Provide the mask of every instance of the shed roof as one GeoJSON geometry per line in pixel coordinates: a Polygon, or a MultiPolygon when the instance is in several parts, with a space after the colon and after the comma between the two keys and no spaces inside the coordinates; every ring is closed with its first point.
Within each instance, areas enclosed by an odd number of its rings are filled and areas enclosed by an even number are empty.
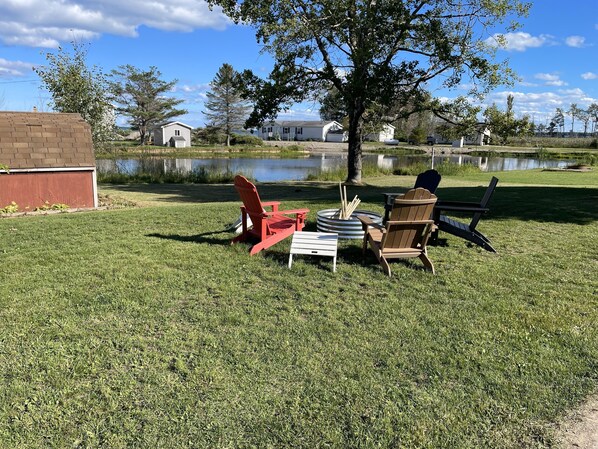
{"type": "Polygon", "coordinates": [[[0,112],[0,164],[6,165],[11,169],[69,168],[78,167],[95,167],[95,159],[90,126],[79,114],[63,113],[19,112],[0,112]]]}
{"type": "Polygon", "coordinates": [[[188,129],[190,130],[194,129],[191,126],[178,121],[171,121],[169,122],[160,123],[156,125],[155,125],[154,129],[159,128],[164,128],[177,125],[188,129]]]}

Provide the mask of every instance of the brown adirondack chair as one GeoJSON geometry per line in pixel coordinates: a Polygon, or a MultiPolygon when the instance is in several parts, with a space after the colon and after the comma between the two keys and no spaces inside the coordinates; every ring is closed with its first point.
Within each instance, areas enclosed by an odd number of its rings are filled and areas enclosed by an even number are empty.
{"type": "MultiPolygon", "coordinates": [[[[413,189],[420,187],[426,189],[434,194],[441,180],[441,176],[437,170],[430,169],[418,174],[413,189]]],[[[398,196],[398,193],[384,193],[385,210],[384,223],[388,220],[394,203],[394,198],[398,196]]]]}
{"type": "Polygon", "coordinates": [[[363,252],[365,256],[369,244],[387,276],[391,276],[391,270],[388,260],[395,258],[413,258],[418,257],[430,271],[435,272],[433,264],[427,254],[426,244],[435,224],[431,218],[437,198],[434,194],[423,188],[417,188],[395,198],[389,219],[384,227],[376,224],[367,216],[358,216],[364,230],[363,252]]]}
{"type": "Polygon", "coordinates": [[[233,239],[231,243],[253,240],[258,241],[250,248],[250,256],[281,241],[295,232],[303,230],[308,209],[284,210],[278,210],[280,202],[275,201],[265,202],[261,201],[255,185],[248,181],[245,177],[237,175],[233,183],[243,203],[241,207],[242,230],[240,235],[233,239]],[[252,227],[248,226],[248,217],[251,221],[252,227]],[[271,208],[271,211],[266,211],[266,208],[271,208]],[[294,219],[288,216],[294,214],[294,219]]]}
{"type": "Polygon", "coordinates": [[[487,213],[489,209],[487,206],[493,194],[499,179],[493,176],[482,199],[479,203],[469,202],[439,201],[434,208],[434,220],[437,226],[431,241],[436,242],[438,231],[443,231],[454,235],[469,241],[491,252],[496,252],[489,239],[479,231],[476,228],[483,214],[487,213]],[[442,212],[451,212],[461,214],[470,214],[472,218],[469,224],[460,222],[442,214],[442,212]]]}

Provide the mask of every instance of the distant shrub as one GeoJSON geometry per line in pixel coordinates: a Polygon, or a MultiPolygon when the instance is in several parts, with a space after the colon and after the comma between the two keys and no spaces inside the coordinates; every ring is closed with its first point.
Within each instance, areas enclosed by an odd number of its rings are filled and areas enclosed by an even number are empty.
{"type": "MultiPolygon", "coordinates": [[[[160,173],[140,172],[132,174],[122,173],[98,173],[98,182],[116,184],[139,183],[157,184],[168,183],[181,184],[185,183],[206,184],[232,183],[237,173],[227,170],[223,170],[206,167],[200,167],[190,172],[172,171],[164,173],[160,173]]],[[[251,176],[244,174],[249,180],[251,176]]]]}
{"type": "Polygon", "coordinates": [[[426,132],[422,127],[417,127],[412,130],[412,131],[409,136],[408,141],[413,144],[419,145],[426,142],[426,136],[427,138],[426,132]]]}
{"type": "Polygon", "coordinates": [[[232,134],[231,145],[240,145],[261,146],[265,144],[262,139],[256,136],[250,135],[232,134]]]}
{"type": "MultiPolygon", "coordinates": [[[[309,174],[306,179],[309,181],[344,181],[347,177],[347,167],[339,167],[334,169],[322,171],[315,174],[309,174]]],[[[372,177],[392,174],[392,170],[378,167],[375,163],[364,163],[362,167],[362,177],[372,177]]]]}
{"type": "MultiPolygon", "coordinates": [[[[470,164],[464,164],[460,165],[449,161],[443,161],[434,165],[434,169],[444,176],[457,176],[467,174],[480,173],[480,168],[470,164]]],[[[430,169],[430,164],[425,162],[417,162],[404,167],[397,168],[394,172],[395,175],[417,176],[418,174],[430,169]]]]}
{"type": "Polygon", "coordinates": [[[506,144],[510,146],[530,147],[553,148],[595,148],[597,147],[592,145],[598,145],[595,138],[587,137],[545,137],[530,136],[526,137],[509,137],[506,144]]]}
{"type": "Polygon", "coordinates": [[[283,147],[283,152],[295,152],[303,150],[303,147],[299,145],[295,144],[294,144],[292,145],[291,145],[283,147]]]}

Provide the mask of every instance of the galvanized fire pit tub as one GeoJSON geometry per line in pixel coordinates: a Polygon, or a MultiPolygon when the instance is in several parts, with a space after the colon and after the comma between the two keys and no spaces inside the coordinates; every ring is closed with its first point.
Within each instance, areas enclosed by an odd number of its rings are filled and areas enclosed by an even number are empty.
{"type": "Polygon", "coordinates": [[[339,238],[344,239],[362,239],[364,234],[361,223],[356,217],[358,215],[363,215],[367,216],[380,225],[382,222],[382,216],[371,211],[357,210],[352,214],[350,219],[344,220],[332,217],[338,212],[338,209],[325,209],[317,212],[317,230],[323,232],[328,232],[337,233],[339,238]]]}

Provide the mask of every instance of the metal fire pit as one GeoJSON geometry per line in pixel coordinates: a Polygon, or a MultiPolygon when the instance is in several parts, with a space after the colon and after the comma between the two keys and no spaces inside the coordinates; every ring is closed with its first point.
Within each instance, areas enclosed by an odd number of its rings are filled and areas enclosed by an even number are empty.
{"type": "Polygon", "coordinates": [[[363,215],[367,216],[375,222],[381,225],[382,221],[382,216],[371,211],[357,210],[352,214],[350,219],[344,220],[332,217],[338,212],[338,209],[325,209],[317,212],[317,230],[323,232],[328,232],[337,233],[339,238],[344,239],[362,239],[364,234],[361,223],[356,217],[358,215],[363,215]]]}

